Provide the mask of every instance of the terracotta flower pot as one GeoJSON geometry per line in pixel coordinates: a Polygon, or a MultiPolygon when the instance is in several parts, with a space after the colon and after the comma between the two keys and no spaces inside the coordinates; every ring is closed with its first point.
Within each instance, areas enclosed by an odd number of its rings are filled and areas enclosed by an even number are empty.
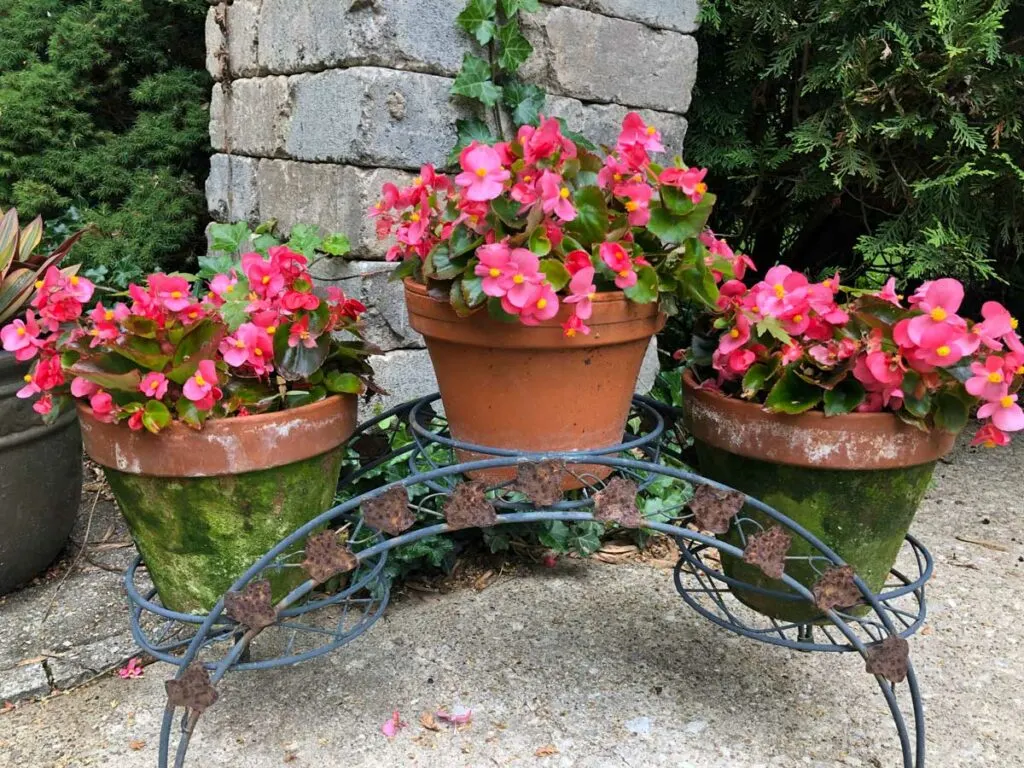
{"type": "MultiPolygon", "coordinates": [[[[883,587],[931,479],[936,462],[951,450],[957,436],[942,431],[922,432],[888,413],[852,414],[830,418],[816,411],[793,416],[767,412],[760,406],[699,388],[689,371],[684,376],[686,425],[694,439],[702,474],[710,478],[741,490],[777,509],[817,536],[849,564],[874,592],[883,587]]],[[[743,589],[734,591],[740,600],[763,614],[785,621],[815,621],[822,615],[778,580],[769,579],[757,567],[723,556],[724,573],[740,581],[784,594],[766,595],[743,589]]],[[[808,561],[787,561],[786,573],[810,588],[820,576],[808,561]]],[[[804,556],[816,554],[804,541],[795,539],[789,555],[804,556]]],[[[748,507],[743,514],[768,527],[773,524],[768,517],[748,507]]],[[[742,546],[734,526],[727,539],[736,546],[742,546]]]]}
{"type": "Polygon", "coordinates": [[[438,382],[451,433],[455,439],[487,447],[530,452],[595,450],[621,443],[636,383],[650,338],[663,327],[665,319],[655,304],[641,305],[628,301],[621,292],[599,294],[595,299],[590,335],[566,338],[561,327],[571,312],[564,306],[557,317],[534,328],[493,319],[485,310],[466,318],[459,317],[447,302],[430,297],[423,286],[407,279],[405,293],[412,327],[424,336],[438,382]]]}
{"type": "MultiPolygon", "coordinates": [[[[102,466],[164,606],[188,614],[207,612],[238,577],[282,538],[332,506],[343,458],[343,444],[356,428],[357,402],[355,396],[336,396],[300,408],[239,418],[212,420],[200,432],[175,421],[158,435],[131,431],[124,425],[98,422],[88,407],[78,407],[84,446],[89,456],[102,466]]],[[[286,569],[270,576],[276,600],[306,577],[299,569],[286,569]]]]}

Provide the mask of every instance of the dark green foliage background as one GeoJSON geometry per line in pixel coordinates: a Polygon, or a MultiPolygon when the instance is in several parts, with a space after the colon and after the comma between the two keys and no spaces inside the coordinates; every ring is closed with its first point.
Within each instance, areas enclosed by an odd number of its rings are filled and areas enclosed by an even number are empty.
{"type": "Polygon", "coordinates": [[[983,293],[1008,301],[1024,312],[1024,273],[1020,259],[1024,242],[1024,3],[994,0],[704,0],[699,75],[687,146],[689,163],[710,167],[712,188],[719,194],[715,226],[752,254],[762,271],[776,262],[817,272],[841,266],[866,285],[880,282],[891,272],[906,282],[946,274],[970,281],[975,299],[983,293]]]}
{"type": "Polygon", "coordinates": [[[88,222],[96,225],[100,234],[87,236],[74,250],[72,260],[107,269],[106,280],[120,285],[157,267],[172,269],[182,265],[203,243],[203,180],[208,172],[208,103],[211,83],[205,69],[204,32],[205,0],[2,0],[0,14],[0,207],[17,206],[24,220],[39,213],[47,219],[53,239],[88,222]]]}

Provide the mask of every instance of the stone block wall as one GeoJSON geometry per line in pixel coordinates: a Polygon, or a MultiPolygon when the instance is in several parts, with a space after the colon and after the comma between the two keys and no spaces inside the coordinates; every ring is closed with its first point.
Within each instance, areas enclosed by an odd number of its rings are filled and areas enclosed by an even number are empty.
{"type": "MultiPolygon", "coordinates": [[[[448,93],[466,51],[478,51],[474,43],[454,22],[465,4],[462,0],[212,0],[207,22],[207,66],[216,80],[211,99],[210,135],[215,152],[206,189],[210,214],[218,221],[277,219],[284,232],[298,221],[349,234],[354,249],[349,259],[325,263],[317,271],[369,305],[368,336],[386,352],[373,361],[383,386],[397,398],[408,398],[436,388],[422,341],[408,326],[400,285],[386,281],[391,266],[382,261],[388,244],[379,242],[365,214],[385,181],[408,184],[422,163],[443,166],[456,139],[455,119],[475,114],[473,107],[448,93]]],[[[681,153],[697,62],[696,26],[697,0],[546,0],[540,13],[523,15],[524,31],[536,50],[520,74],[549,93],[547,114],[565,118],[571,127],[599,143],[613,144],[623,116],[633,108],[662,130],[668,151],[681,153]]],[[[657,363],[653,355],[644,373],[648,387],[657,363]]]]}

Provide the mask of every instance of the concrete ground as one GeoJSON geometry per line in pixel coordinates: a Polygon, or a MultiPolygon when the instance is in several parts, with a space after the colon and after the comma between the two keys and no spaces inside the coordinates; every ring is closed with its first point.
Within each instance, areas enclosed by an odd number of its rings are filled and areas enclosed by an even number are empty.
{"type": "MultiPolygon", "coordinates": [[[[610,565],[565,561],[557,568],[494,583],[485,590],[401,601],[367,635],[332,655],[295,668],[230,676],[221,687],[221,700],[201,719],[187,766],[262,768],[281,765],[339,767],[400,766],[432,767],[535,766],[717,768],[860,766],[883,768],[900,765],[893,728],[877,688],[859,658],[801,654],[748,642],[709,625],[678,600],[668,571],[645,565],[610,565]],[[463,706],[473,710],[472,723],[461,730],[428,730],[419,722],[421,713],[463,706]],[[410,725],[389,742],[379,728],[396,708],[410,725]]],[[[1008,450],[978,452],[963,448],[941,466],[913,530],[935,555],[938,570],[929,592],[930,617],[924,630],[910,642],[927,707],[928,764],[934,768],[1021,765],[1024,751],[1024,632],[1019,616],[1024,606],[1024,440],[1008,450]]],[[[0,765],[46,768],[153,766],[169,665],[154,664],[137,680],[112,678],[0,715],[0,765]]],[[[110,611],[126,624],[125,608],[110,611]]],[[[8,620],[6,606],[0,609],[0,627],[8,620]]]]}

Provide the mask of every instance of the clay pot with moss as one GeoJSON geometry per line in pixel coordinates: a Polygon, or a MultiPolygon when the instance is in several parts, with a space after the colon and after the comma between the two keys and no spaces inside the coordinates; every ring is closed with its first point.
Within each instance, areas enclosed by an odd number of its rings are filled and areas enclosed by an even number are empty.
{"type": "MultiPolygon", "coordinates": [[[[289,410],[234,418],[210,420],[200,432],[176,421],[155,434],[97,420],[88,406],[78,406],[86,453],[101,465],[164,606],[183,613],[207,613],[235,580],[284,537],[332,506],[343,459],[344,444],[356,426],[357,401],[354,395],[341,395],[289,410]]],[[[270,576],[276,600],[306,578],[300,569],[285,569],[270,576]]]]}
{"type": "MultiPolygon", "coordinates": [[[[758,403],[744,402],[698,386],[690,371],[684,373],[684,421],[693,437],[701,474],[755,497],[807,529],[846,561],[875,593],[883,587],[928,487],[937,461],[952,449],[957,435],[943,430],[921,431],[889,413],[854,413],[830,417],[819,411],[792,415],[768,412],[758,403]]],[[[726,575],[758,589],[734,588],[735,597],[760,613],[783,621],[808,622],[822,618],[819,611],[779,581],[768,578],[759,568],[726,556],[722,564],[726,575]]],[[[809,588],[821,575],[808,561],[799,559],[786,562],[786,573],[809,588]]],[[[809,544],[795,536],[788,555],[798,557],[818,554],[809,544]]],[[[740,515],[768,528],[775,524],[769,517],[747,505],[740,515]]],[[[735,523],[725,539],[743,548],[735,523]]],[[[756,525],[748,524],[745,535],[758,531],[756,525]]]]}

